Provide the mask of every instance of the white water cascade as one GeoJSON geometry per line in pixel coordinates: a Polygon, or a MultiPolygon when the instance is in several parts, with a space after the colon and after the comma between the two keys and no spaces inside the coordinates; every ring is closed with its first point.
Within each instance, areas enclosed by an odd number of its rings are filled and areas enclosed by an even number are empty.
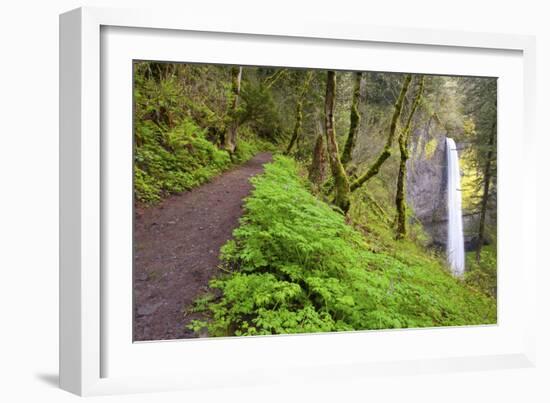
{"type": "Polygon", "coordinates": [[[460,173],[458,154],[454,140],[450,138],[446,138],[447,174],[448,229],[447,246],[447,258],[450,267],[455,276],[461,276],[464,272],[464,238],[463,233],[462,210],[461,178],[460,173]]]}

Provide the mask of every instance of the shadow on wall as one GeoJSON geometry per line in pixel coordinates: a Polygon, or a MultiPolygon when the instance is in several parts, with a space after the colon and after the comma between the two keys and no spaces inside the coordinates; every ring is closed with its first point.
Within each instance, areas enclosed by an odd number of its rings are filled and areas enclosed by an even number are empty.
{"type": "Polygon", "coordinates": [[[48,373],[37,373],[39,374],[35,374],[35,377],[44,383],[50,386],[58,388],[59,386],[59,376],[58,374],[48,373]]]}

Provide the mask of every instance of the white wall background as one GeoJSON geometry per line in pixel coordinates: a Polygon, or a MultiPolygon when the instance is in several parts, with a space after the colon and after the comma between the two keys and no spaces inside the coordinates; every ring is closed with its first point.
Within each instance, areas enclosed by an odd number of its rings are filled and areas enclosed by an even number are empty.
{"type": "MultiPolygon", "coordinates": [[[[291,1],[197,0],[192,2],[161,0],[72,1],[8,0],[0,4],[0,67],[0,400],[7,402],[71,402],[78,398],[57,389],[58,283],[58,14],[81,5],[121,7],[179,7],[184,13],[217,13],[232,18],[267,18],[280,20],[282,25],[290,18],[305,18],[309,16],[368,24],[530,34],[537,35],[539,184],[547,184],[549,136],[546,119],[550,104],[543,91],[549,91],[550,57],[550,32],[545,1],[540,0],[506,1],[457,0],[327,1],[291,1]]],[[[550,338],[548,319],[549,296],[542,287],[549,282],[548,265],[539,258],[539,310],[538,365],[536,369],[513,370],[390,378],[380,377],[333,384],[310,384],[290,387],[278,386],[222,390],[92,398],[96,401],[134,402],[233,401],[401,401],[443,402],[485,401],[550,402],[550,350],[547,343],[550,338]]],[[[546,249],[549,238],[544,228],[548,226],[549,191],[539,185],[539,232],[532,242],[538,242],[539,254],[546,249]]]]}

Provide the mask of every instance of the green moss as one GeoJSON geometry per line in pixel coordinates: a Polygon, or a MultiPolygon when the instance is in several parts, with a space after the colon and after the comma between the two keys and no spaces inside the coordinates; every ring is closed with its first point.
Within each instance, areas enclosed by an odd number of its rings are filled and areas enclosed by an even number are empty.
{"type": "Polygon", "coordinates": [[[376,161],[370,166],[366,173],[361,176],[353,182],[350,187],[350,190],[353,191],[357,190],[359,188],[373,177],[378,174],[381,167],[386,160],[391,156],[391,152],[390,148],[386,147],[378,157],[376,161]]]}
{"type": "Polygon", "coordinates": [[[327,71],[327,81],[325,103],[325,126],[327,146],[327,151],[332,174],[334,178],[334,195],[333,202],[344,214],[348,211],[350,204],[349,198],[350,190],[350,183],[344,168],[341,162],[335,130],[334,112],[335,104],[336,78],[336,71],[327,71]]]}
{"type": "Polygon", "coordinates": [[[294,128],[292,136],[288,146],[285,153],[286,154],[288,155],[291,151],[296,141],[299,137],[301,135],[302,127],[303,116],[302,109],[302,102],[303,101],[299,100],[296,105],[296,115],[294,128]]]}
{"type": "Polygon", "coordinates": [[[360,117],[359,109],[360,89],[362,76],[362,72],[356,72],[355,77],[354,88],[350,113],[350,126],[348,134],[342,155],[342,163],[345,167],[352,159],[352,152],[355,145],[357,133],[359,129],[360,117]]]}
{"type": "Polygon", "coordinates": [[[437,139],[433,138],[426,143],[424,147],[424,155],[427,160],[430,160],[434,155],[437,148],[437,139]]]}

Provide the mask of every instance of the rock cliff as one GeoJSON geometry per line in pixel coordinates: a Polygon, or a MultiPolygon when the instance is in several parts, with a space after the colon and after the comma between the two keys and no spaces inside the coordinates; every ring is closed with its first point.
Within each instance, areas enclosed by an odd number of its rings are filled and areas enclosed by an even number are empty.
{"type": "MultiPolygon", "coordinates": [[[[445,140],[447,133],[446,129],[438,122],[437,118],[431,117],[423,127],[418,128],[413,132],[411,153],[407,169],[407,200],[414,213],[415,217],[420,221],[430,237],[432,246],[444,248],[446,244],[447,232],[447,197],[446,193],[447,183],[445,140]]],[[[472,243],[475,237],[475,229],[478,219],[476,215],[464,215],[464,230],[466,246],[472,243]]]]}

